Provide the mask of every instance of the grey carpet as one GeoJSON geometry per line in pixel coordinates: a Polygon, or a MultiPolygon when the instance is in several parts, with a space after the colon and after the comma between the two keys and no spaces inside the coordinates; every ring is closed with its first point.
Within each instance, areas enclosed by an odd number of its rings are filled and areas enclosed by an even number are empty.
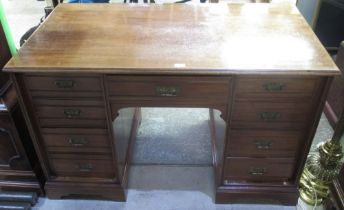
{"type": "Polygon", "coordinates": [[[126,203],[122,202],[81,200],[52,200],[44,198],[40,199],[38,204],[32,209],[37,210],[125,210],[296,210],[295,206],[265,205],[243,205],[239,204],[225,205],[218,205],[214,204],[213,199],[214,194],[213,173],[212,167],[193,167],[171,166],[146,166],[133,166],[130,171],[128,198],[126,203]]]}
{"type": "Polygon", "coordinates": [[[212,163],[210,131],[208,123],[209,117],[209,113],[208,109],[166,108],[142,108],[142,122],[139,128],[137,137],[134,145],[133,160],[133,164],[156,164],[179,165],[211,165],[212,163]]]}

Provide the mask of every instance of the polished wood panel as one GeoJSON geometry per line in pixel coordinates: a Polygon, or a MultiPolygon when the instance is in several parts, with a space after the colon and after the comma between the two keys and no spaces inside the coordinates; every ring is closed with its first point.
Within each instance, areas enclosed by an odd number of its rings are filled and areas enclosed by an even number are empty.
{"type": "Polygon", "coordinates": [[[37,116],[40,118],[47,118],[78,119],[104,119],[106,115],[105,116],[105,112],[104,108],[100,107],[96,107],[74,106],[62,106],[64,107],[56,106],[38,106],[36,112],[37,110],[37,116]]]}
{"type": "Polygon", "coordinates": [[[254,102],[250,101],[248,102],[235,102],[233,106],[232,127],[235,128],[282,128],[293,129],[302,128],[307,125],[305,123],[308,118],[310,110],[313,104],[298,102],[300,103],[291,102],[277,103],[267,102],[254,102]]]}
{"type": "Polygon", "coordinates": [[[239,185],[235,184],[221,187],[217,190],[216,203],[222,203],[220,204],[231,203],[247,203],[251,201],[250,203],[258,203],[256,202],[267,204],[292,205],[295,206],[295,201],[297,201],[299,196],[297,187],[294,185],[269,185],[269,187],[263,187],[259,184],[249,183],[251,184],[247,184],[239,185]],[[247,200],[249,195],[249,201],[247,200]]]}
{"type": "Polygon", "coordinates": [[[239,158],[227,157],[225,161],[224,172],[224,179],[225,184],[229,184],[231,182],[278,182],[281,184],[287,180],[292,178],[294,171],[294,158],[239,158]]]}
{"type": "Polygon", "coordinates": [[[94,92],[101,91],[101,87],[100,78],[94,77],[84,77],[60,75],[31,75],[25,77],[25,81],[29,89],[33,91],[37,90],[42,91],[63,91],[67,92],[72,91],[83,91],[94,92]]]}
{"type": "Polygon", "coordinates": [[[96,92],[82,91],[78,92],[72,91],[30,91],[30,95],[35,98],[76,98],[76,97],[81,99],[82,98],[98,98],[102,99],[102,92],[96,92]]]}
{"type": "Polygon", "coordinates": [[[50,160],[53,173],[54,173],[58,176],[66,176],[89,177],[107,177],[109,178],[114,177],[114,171],[112,167],[111,167],[113,164],[111,160],[97,160],[93,159],[89,160],[85,159],[52,159],[50,160]]]}
{"type": "Polygon", "coordinates": [[[83,147],[106,147],[110,145],[108,145],[107,136],[107,130],[103,129],[79,129],[79,132],[75,129],[42,129],[42,130],[44,137],[45,135],[44,140],[47,146],[73,146],[78,147],[76,146],[83,147]],[[81,139],[85,140],[78,143],[83,145],[73,145],[73,143],[77,144],[78,141],[74,141],[73,142],[74,137],[77,140],[77,139],[81,139]]]}
{"type": "Polygon", "coordinates": [[[180,98],[178,97],[207,98],[218,98],[226,102],[228,101],[229,88],[230,78],[214,77],[154,77],[148,76],[134,77],[112,76],[107,77],[108,81],[109,94],[116,96],[161,97],[173,97],[180,98]]]}
{"type": "Polygon", "coordinates": [[[300,144],[303,140],[305,134],[301,131],[295,131],[257,130],[232,130],[229,139],[229,143],[227,144],[226,153],[231,156],[252,157],[294,157],[297,153],[299,149],[300,144]]]}
{"type": "Polygon", "coordinates": [[[261,100],[274,98],[272,100],[282,100],[286,98],[289,100],[292,98],[296,98],[305,100],[312,98],[313,94],[320,82],[319,78],[312,77],[308,78],[306,77],[301,78],[295,77],[291,77],[283,78],[274,76],[256,77],[249,76],[249,77],[242,76],[238,78],[236,87],[237,91],[236,99],[247,98],[251,100],[257,98],[261,100]]]}
{"type": "Polygon", "coordinates": [[[42,129],[42,135],[47,151],[53,153],[87,153],[91,154],[100,153],[106,153],[111,154],[110,145],[108,141],[107,130],[105,129],[50,129],[44,128],[46,129],[42,129]]]}
{"type": "Polygon", "coordinates": [[[49,118],[43,119],[42,118],[38,120],[42,128],[55,128],[53,127],[60,128],[105,128],[107,127],[107,123],[105,119],[58,119],[53,119],[49,118]]]}
{"type": "Polygon", "coordinates": [[[291,4],[195,4],[191,5],[179,4],[156,5],[152,6],[140,5],[108,5],[94,4],[90,5],[82,4],[60,4],[46,21],[44,25],[38,30],[7,65],[5,71],[18,72],[54,72],[85,73],[89,72],[104,73],[139,74],[249,74],[299,74],[334,75],[339,73],[337,68],[296,7],[291,4]]]}
{"type": "Polygon", "coordinates": [[[103,101],[96,98],[89,98],[85,99],[81,98],[77,98],[75,95],[75,97],[71,99],[67,97],[67,99],[50,99],[48,100],[39,98],[35,98],[34,100],[34,104],[37,106],[74,106],[93,107],[104,107],[103,101]]]}
{"type": "Polygon", "coordinates": [[[49,182],[45,185],[45,189],[49,198],[54,199],[67,198],[76,199],[74,198],[93,199],[113,200],[120,201],[125,201],[125,192],[123,188],[119,185],[108,181],[102,182],[82,182],[77,185],[73,182],[55,181],[57,182],[49,182]]]}
{"type": "Polygon", "coordinates": [[[116,143],[115,147],[116,149],[115,153],[117,154],[116,158],[118,170],[118,176],[122,181],[123,187],[127,188],[126,187],[128,180],[128,172],[131,162],[132,151],[134,143],[134,139],[136,138],[136,133],[138,129],[139,124],[141,120],[141,112],[140,108],[136,108],[130,107],[132,108],[117,109],[117,115],[114,120],[111,121],[111,128],[113,135],[114,140],[115,139],[116,143]]]}

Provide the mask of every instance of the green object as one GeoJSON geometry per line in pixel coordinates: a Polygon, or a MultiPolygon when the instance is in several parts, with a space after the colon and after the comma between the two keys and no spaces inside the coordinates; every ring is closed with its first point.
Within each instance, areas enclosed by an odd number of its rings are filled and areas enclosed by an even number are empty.
{"type": "Polygon", "coordinates": [[[3,28],[10,51],[12,55],[13,56],[17,54],[17,50],[14,42],[13,39],[8,23],[6,18],[4,8],[2,2],[2,0],[0,0],[0,21],[1,25],[3,28]]]}

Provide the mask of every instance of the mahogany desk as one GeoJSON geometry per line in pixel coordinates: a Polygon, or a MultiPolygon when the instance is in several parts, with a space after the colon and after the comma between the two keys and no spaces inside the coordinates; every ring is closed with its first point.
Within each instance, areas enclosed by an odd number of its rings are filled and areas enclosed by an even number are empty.
{"type": "Polygon", "coordinates": [[[118,200],[125,200],[131,147],[140,119],[139,107],[210,107],[210,123],[212,135],[216,193],[215,201],[219,203],[241,202],[245,199],[294,205],[298,196],[297,184],[321,114],[329,85],[333,76],[338,75],[339,71],[295,6],[273,4],[159,5],[142,6],[124,5],[63,4],[58,6],[46,21],[6,66],[5,71],[10,72],[20,94],[20,100],[47,182],[45,189],[49,198],[78,197],[91,197],[118,200]]]}

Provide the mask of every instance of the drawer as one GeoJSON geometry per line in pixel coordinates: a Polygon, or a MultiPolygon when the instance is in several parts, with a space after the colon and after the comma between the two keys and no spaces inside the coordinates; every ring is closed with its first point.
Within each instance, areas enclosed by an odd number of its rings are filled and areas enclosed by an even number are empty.
{"type": "Polygon", "coordinates": [[[283,103],[269,102],[243,101],[238,101],[234,103],[232,113],[232,122],[231,124],[232,128],[265,128],[269,129],[274,128],[291,128],[300,129],[305,127],[309,114],[312,108],[311,104],[307,102],[287,102],[283,103]]]}
{"type": "Polygon", "coordinates": [[[40,75],[25,75],[24,77],[25,83],[28,89],[32,91],[61,91],[65,92],[76,91],[99,92],[102,91],[101,81],[100,76],[94,75],[96,76],[90,76],[86,77],[82,76],[81,77],[77,76],[59,75],[50,76],[40,75]]]}
{"type": "Polygon", "coordinates": [[[105,109],[102,107],[96,107],[74,106],[38,106],[37,108],[36,106],[36,111],[38,118],[42,119],[43,118],[49,118],[68,119],[106,119],[105,109]]]}
{"type": "Polygon", "coordinates": [[[59,119],[53,118],[55,119],[49,118],[41,118],[38,120],[41,128],[97,128],[106,129],[107,127],[107,122],[104,118],[104,120],[98,119],[76,119],[72,118],[68,119],[59,119]]]}
{"type": "Polygon", "coordinates": [[[43,140],[48,151],[54,153],[111,153],[110,141],[106,129],[46,129],[42,129],[43,140]]]}
{"type": "Polygon", "coordinates": [[[247,158],[227,157],[225,161],[224,172],[224,178],[225,182],[281,182],[288,181],[294,174],[294,158],[247,158]]]}
{"type": "Polygon", "coordinates": [[[91,128],[106,128],[106,115],[104,106],[102,100],[51,100],[35,99],[34,101],[36,114],[40,123],[41,127],[73,127],[80,128],[84,127],[91,128]]]}
{"type": "Polygon", "coordinates": [[[30,91],[30,95],[34,98],[76,98],[98,98],[99,100],[103,100],[103,93],[101,92],[92,92],[88,91],[83,92],[69,91],[30,91]]]}
{"type": "Polygon", "coordinates": [[[102,107],[106,106],[103,104],[105,104],[103,99],[93,98],[95,99],[77,99],[75,98],[67,100],[63,99],[45,99],[37,98],[33,100],[35,106],[77,106],[98,107],[102,107]]]}
{"type": "Polygon", "coordinates": [[[183,97],[206,98],[219,98],[227,101],[229,94],[231,77],[190,77],[186,76],[182,77],[174,77],[170,76],[166,77],[148,77],[144,76],[136,77],[114,76],[107,76],[107,83],[110,95],[115,96],[133,96],[156,97],[183,97]]]}
{"type": "Polygon", "coordinates": [[[253,130],[231,130],[230,133],[229,142],[227,143],[226,152],[229,156],[254,157],[294,157],[297,153],[299,149],[299,145],[304,141],[305,136],[303,132],[299,131],[285,131],[253,130]]]}
{"type": "Polygon", "coordinates": [[[94,177],[111,178],[115,177],[114,168],[112,160],[98,160],[78,159],[52,159],[50,160],[52,172],[57,176],[63,176],[86,177],[94,177]]]}
{"type": "Polygon", "coordinates": [[[277,77],[271,77],[265,76],[263,77],[239,77],[236,82],[236,88],[235,86],[236,95],[236,99],[245,98],[258,98],[262,100],[266,99],[287,98],[293,98],[308,99],[312,97],[318,86],[320,82],[319,78],[307,77],[293,77],[289,78],[277,77]]]}

